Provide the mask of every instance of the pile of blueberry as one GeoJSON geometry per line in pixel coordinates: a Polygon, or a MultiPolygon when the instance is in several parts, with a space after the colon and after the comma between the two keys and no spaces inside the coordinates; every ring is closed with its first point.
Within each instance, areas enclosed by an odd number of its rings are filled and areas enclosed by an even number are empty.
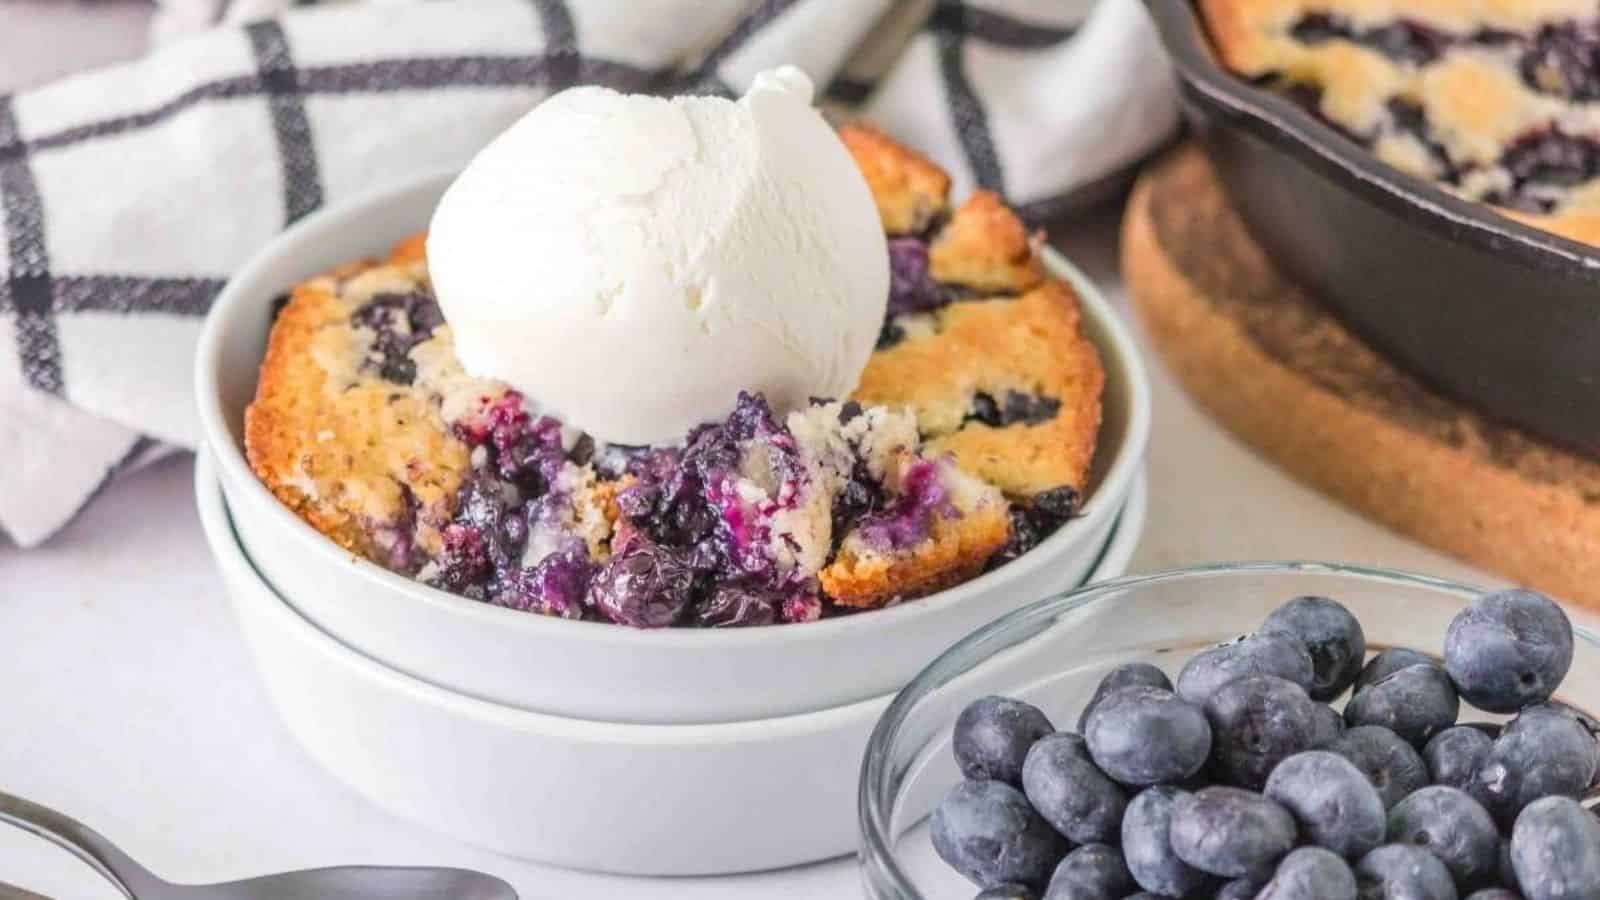
{"type": "Polygon", "coordinates": [[[988,900],[1145,900],[1156,898],[1309,900],[1600,900],[1600,818],[1580,802],[1594,789],[1600,758],[1597,722],[1551,698],[1573,662],[1573,628],[1559,607],[1537,592],[1514,590],[1481,597],[1453,619],[1446,637],[1442,664],[1415,650],[1388,648],[1367,661],[1363,627],[1343,605],[1322,597],[1298,597],[1273,612],[1258,632],[1201,652],[1184,665],[1174,685],[1160,669],[1140,662],[1118,667],[1104,678],[1072,731],[1059,731],[1039,709],[1018,700],[987,696],[966,707],[954,726],[953,751],[965,779],[945,797],[931,819],[932,842],[940,857],[976,884],[988,900]],[[1487,713],[1513,714],[1508,722],[1457,724],[1462,701],[1487,713]],[[1350,690],[1342,715],[1329,705],[1350,690]]]}

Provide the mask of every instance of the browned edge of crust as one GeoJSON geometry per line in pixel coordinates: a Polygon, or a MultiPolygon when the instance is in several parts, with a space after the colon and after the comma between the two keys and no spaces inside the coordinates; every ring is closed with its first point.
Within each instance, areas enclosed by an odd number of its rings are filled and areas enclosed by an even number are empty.
{"type": "Polygon", "coordinates": [[[858,609],[880,607],[895,599],[910,600],[961,583],[976,575],[1009,539],[1009,518],[999,506],[969,512],[961,517],[935,517],[928,541],[911,554],[856,558],[841,552],[840,557],[821,571],[818,576],[825,592],[839,606],[858,609]]]}
{"type": "Polygon", "coordinates": [[[1560,485],[1529,481],[1481,456],[1445,445],[1345,401],[1264,353],[1233,320],[1217,312],[1163,251],[1152,225],[1150,206],[1156,183],[1192,149],[1171,155],[1141,177],[1130,200],[1122,235],[1122,270],[1135,309],[1148,335],[1190,395],[1232,433],[1261,451],[1295,477],[1389,527],[1467,561],[1568,600],[1600,610],[1600,509],[1560,485]]]}

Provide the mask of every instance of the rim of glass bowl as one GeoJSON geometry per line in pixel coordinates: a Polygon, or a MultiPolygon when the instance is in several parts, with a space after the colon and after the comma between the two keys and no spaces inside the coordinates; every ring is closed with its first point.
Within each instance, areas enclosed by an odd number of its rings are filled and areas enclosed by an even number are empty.
{"type": "MultiPolygon", "coordinates": [[[[861,767],[858,788],[858,819],[860,864],[874,889],[898,900],[922,900],[922,894],[900,868],[894,857],[890,820],[900,784],[891,784],[890,754],[909,712],[928,696],[1001,649],[1013,645],[1015,636],[1040,623],[1131,589],[1181,581],[1199,581],[1236,574],[1312,574],[1345,577],[1406,587],[1419,587],[1457,596],[1464,601],[1485,593],[1485,589],[1418,573],[1354,565],[1307,561],[1274,561],[1266,562],[1227,562],[1127,576],[1082,587],[1032,603],[997,619],[957,642],[926,666],[895,697],[877,723],[869,739],[861,767]]],[[[1600,650],[1600,635],[1574,622],[1575,637],[1600,650]]]]}

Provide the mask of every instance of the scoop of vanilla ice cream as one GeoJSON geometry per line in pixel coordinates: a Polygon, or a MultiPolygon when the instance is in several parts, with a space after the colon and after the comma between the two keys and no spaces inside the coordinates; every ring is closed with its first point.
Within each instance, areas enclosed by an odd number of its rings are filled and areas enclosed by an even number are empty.
{"type": "Polygon", "coordinates": [[[482,150],[446,192],[432,219],[426,246],[434,288],[467,372],[507,382],[545,411],[607,443],[675,443],[693,426],[726,416],[740,390],[761,391],[779,414],[818,397],[841,397],[853,390],[877,339],[886,308],[889,274],[885,239],[869,189],[839,138],[812,106],[813,85],[800,69],[786,67],[760,74],[740,101],[709,97],[653,98],[593,87],[570,88],[544,101],[482,150]]]}

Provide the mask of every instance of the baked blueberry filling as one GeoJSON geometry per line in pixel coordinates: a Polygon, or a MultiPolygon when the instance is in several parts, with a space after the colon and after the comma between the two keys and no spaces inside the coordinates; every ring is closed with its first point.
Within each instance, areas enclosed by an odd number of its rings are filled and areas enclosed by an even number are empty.
{"type": "MultiPolygon", "coordinates": [[[[929,538],[935,517],[961,516],[941,477],[942,460],[917,458],[904,464],[891,491],[862,456],[848,457],[823,488],[792,432],[777,420],[759,394],[742,394],[726,421],[697,428],[681,447],[595,447],[580,440],[565,452],[558,421],[528,413],[519,394],[509,391],[454,427],[456,435],[473,449],[473,471],[460,490],[453,520],[441,530],[441,548],[419,577],[441,588],[489,603],[563,618],[592,618],[645,628],[676,626],[725,627],[804,621],[846,610],[829,608],[813,573],[792,563],[805,549],[781,518],[804,505],[815,490],[827,490],[831,544],[822,552],[831,559],[848,533],[880,553],[905,550],[929,538]],[[614,496],[617,512],[609,557],[598,561],[573,527],[571,486],[580,455],[606,477],[627,484],[614,496]]],[[[1076,507],[1076,493],[1067,488],[1042,494],[1012,512],[1015,533],[1002,556],[1012,559],[1069,519],[1076,507]]],[[[996,421],[1033,423],[1056,413],[1060,401],[1011,391],[995,408],[996,421]]],[[[846,402],[827,418],[843,429],[867,414],[858,403],[846,402]]],[[[396,542],[394,553],[410,559],[414,550],[396,542]]]]}
{"type": "Polygon", "coordinates": [[[1556,207],[1566,190],[1600,176],[1600,142],[1592,138],[1567,134],[1555,129],[1547,129],[1525,135],[1509,146],[1499,163],[1511,177],[1513,184],[1509,190],[1486,198],[1489,202],[1529,212],[1548,212],[1556,207]]]}
{"type": "Polygon", "coordinates": [[[1451,160],[1445,148],[1433,140],[1424,109],[1413,101],[1401,98],[1392,98],[1386,106],[1396,129],[1407,132],[1424,147],[1436,165],[1435,177],[1452,185],[1459,182],[1460,172],[1451,160]]]}
{"type": "Polygon", "coordinates": [[[1357,29],[1347,20],[1324,13],[1312,13],[1303,17],[1291,27],[1290,33],[1297,40],[1310,46],[1336,39],[1344,39],[1367,46],[1398,62],[1424,64],[1434,61],[1452,42],[1449,35],[1414,21],[1401,21],[1375,28],[1357,29]]]}
{"type": "Polygon", "coordinates": [[[1026,502],[1014,503],[1010,509],[1011,533],[1008,543],[988,564],[991,569],[1019,557],[1033,548],[1078,514],[1082,498],[1072,486],[1062,486],[1041,492],[1026,502]]]}
{"type": "Polygon", "coordinates": [[[1061,401],[1057,398],[1008,390],[1002,401],[998,401],[991,395],[985,392],[976,393],[965,419],[998,428],[1016,424],[1037,425],[1053,419],[1059,412],[1061,401]]]}
{"type": "Polygon", "coordinates": [[[411,349],[431,336],[434,329],[444,322],[438,305],[430,293],[414,291],[403,294],[378,294],[352,315],[352,323],[373,330],[374,338],[366,364],[376,369],[383,378],[396,384],[409,385],[415,380],[416,368],[409,355],[411,349]]]}
{"type": "Polygon", "coordinates": [[[884,350],[892,347],[902,342],[907,335],[904,329],[891,318],[885,320],[875,345],[875,350],[884,350]]]}
{"type": "Polygon", "coordinates": [[[1546,26],[1539,31],[1522,57],[1518,68],[1527,86],[1537,91],[1577,101],[1589,101],[1600,99],[1600,37],[1594,26],[1579,26],[1576,22],[1560,25],[1546,26]]]}
{"type": "Polygon", "coordinates": [[[867,515],[859,522],[859,533],[868,544],[886,550],[896,550],[916,545],[927,538],[935,514],[947,516],[959,515],[938,477],[937,464],[928,460],[918,460],[904,476],[900,494],[885,508],[867,515]]]}
{"type": "Polygon", "coordinates": [[[948,301],[941,286],[930,274],[928,243],[917,237],[893,237],[888,242],[891,280],[887,311],[890,316],[908,312],[928,311],[942,306],[948,301]]]}

